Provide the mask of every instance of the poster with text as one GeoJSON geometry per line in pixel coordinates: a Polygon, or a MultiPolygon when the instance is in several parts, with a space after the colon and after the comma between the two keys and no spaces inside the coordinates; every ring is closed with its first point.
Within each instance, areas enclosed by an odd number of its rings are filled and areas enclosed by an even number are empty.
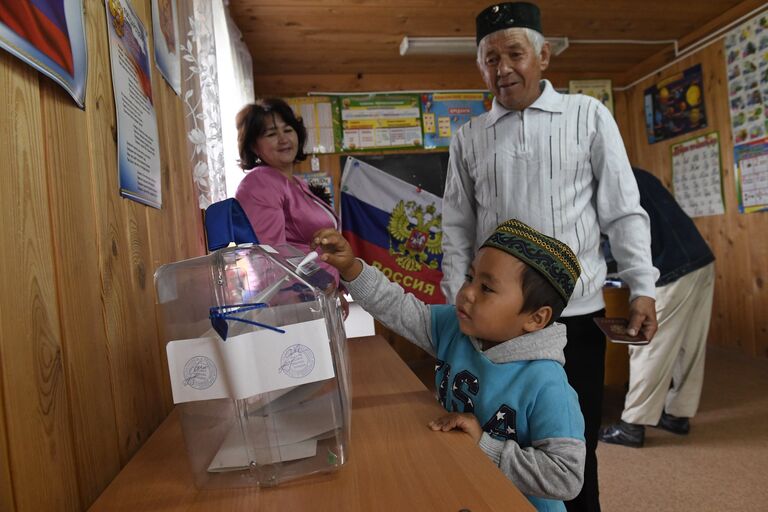
{"type": "Polygon", "coordinates": [[[689,68],[680,74],[671,77],[645,90],[644,97],[647,134],[649,143],[654,143],[681,135],[707,126],[706,113],[703,92],[703,78],[701,64],[689,68]]]}
{"type": "Polygon", "coordinates": [[[161,74],[177,95],[181,92],[180,74],[180,53],[179,48],[176,0],[152,0],[152,9],[153,39],[156,65],[161,74]]]}
{"type": "Polygon", "coordinates": [[[452,136],[460,127],[471,119],[484,113],[491,108],[493,95],[489,93],[477,92],[443,92],[439,93],[422,93],[421,98],[422,120],[424,139],[424,148],[449,147],[452,136]]]}
{"type": "Polygon", "coordinates": [[[372,150],[396,148],[422,147],[422,137],[419,95],[403,94],[401,95],[365,95],[340,97],[344,150],[372,150]]]}
{"type": "Polygon", "coordinates": [[[610,110],[611,114],[614,114],[614,105],[611,80],[606,79],[594,80],[573,80],[569,81],[569,94],[582,94],[593,97],[599,101],[610,110]]]}
{"type": "Polygon", "coordinates": [[[158,131],[152,93],[150,66],[146,30],[126,0],[105,0],[107,8],[107,18],[110,46],[110,57],[118,130],[118,166],[120,193],[125,197],[157,208],[161,208],[161,182],[158,131]]]}
{"type": "Polygon", "coordinates": [[[763,13],[745,22],[728,33],[725,38],[725,53],[728,82],[731,128],[735,145],[762,139],[768,135],[768,116],[765,111],[768,107],[768,13],[763,13]]]}
{"type": "Polygon", "coordinates": [[[87,74],[87,51],[84,29],[82,0],[17,0],[10,2],[3,0],[0,4],[0,46],[35,69],[49,77],[64,88],[72,97],[80,108],[84,108],[87,74]]]}
{"type": "Polygon", "coordinates": [[[735,174],[737,190],[739,201],[739,212],[746,213],[768,210],[768,138],[744,144],[734,147],[735,174]]]}
{"type": "Polygon", "coordinates": [[[339,103],[336,98],[319,96],[305,97],[286,98],[285,100],[291,107],[296,115],[301,117],[307,132],[307,138],[304,149],[305,154],[335,153],[341,151],[341,128],[339,108],[339,103]]]}
{"type": "Polygon", "coordinates": [[[677,201],[684,211],[691,217],[697,217],[724,214],[719,139],[717,132],[712,132],[671,146],[674,194],[677,201]]]}

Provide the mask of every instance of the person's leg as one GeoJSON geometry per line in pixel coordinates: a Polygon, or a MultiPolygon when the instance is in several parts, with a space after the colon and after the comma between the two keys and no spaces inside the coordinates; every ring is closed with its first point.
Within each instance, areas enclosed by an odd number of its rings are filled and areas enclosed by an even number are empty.
{"type": "Polygon", "coordinates": [[[672,386],[667,396],[665,408],[665,412],[674,416],[684,418],[691,418],[697,413],[702,388],[705,362],[706,344],[710,322],[714,288],[714,263],[689,274],[693,280],[691,284],[693,291],[689,300],[690,306],[687,310],[687,317],[681,354],[677,359],[672,376],[672,386]]]}
{"type": "Polygon", "coordinates": [[[691,291],[685,276],[675,282],[656,288],[656,302],[658,329],[652,341],[646,346],[629,346],[629,385],[621,418],[625,422],[638,425],[656,425],[662,413],[669,390],[674,368],[681,351],[686,326],[689,320],[685,306],[691,291]]]}
{"type": "Polygon", "coordinates": [[[567,510],[571,512],[600,512],[598,476],[596,450],[598,433],[601,421],[605,360],[605,337],[592,319],[597,316],[604,316],[604,309],[595,313],[571,317],[561,317],[559,321],[566,325],[568,342],[565,348],[565,369],[570,384],[578,394],[580,405],[585,422],[586,456],[584,474],[584,483],[580,494],[573,500],[565,502],[567,510]]]}

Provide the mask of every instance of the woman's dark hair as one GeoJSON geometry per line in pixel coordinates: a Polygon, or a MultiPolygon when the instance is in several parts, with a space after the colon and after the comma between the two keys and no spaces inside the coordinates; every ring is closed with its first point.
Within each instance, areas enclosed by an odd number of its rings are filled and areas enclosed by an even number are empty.
{"type": "Polygon", "coordinates": [[[555,322],[560,316],[566,305],[566,303],[550,282],[536,270],[531,266],[526,264],[522,274],[523,305],[520,312],[533,312],[544,306],[548,306],[552,308],[552,316],[548,324],[548,326],[555,322]]]}
{"type": "Polygon", "coordinates": [[[268,120],[274,120],[274,114],[279,115],[285,123],[292,127],[296,131],[298,138],[298,150],[295,160],[296,162],[305,160],[307,156],[304,152],[304,147],[307,137],[306,129],[301,118],[296,117],[291,107],[284,101],[278,98],[266,98],[257,101],[244,107],[236,116],[236,124],[238,132],[238,146],[240,158],[239,164],[242,169],[251,169],[257,165],[258,156],[252,149],[253,143],[257,138],[265,133],[268,127],[268,120]]]}

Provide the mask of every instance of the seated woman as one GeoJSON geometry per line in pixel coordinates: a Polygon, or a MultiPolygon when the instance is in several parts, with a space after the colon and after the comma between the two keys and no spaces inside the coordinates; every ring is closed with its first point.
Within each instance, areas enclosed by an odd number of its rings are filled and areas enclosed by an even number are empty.
{"type": "MultiPolygon", "coordinates": [[[[238,143],[241,167],[248,173],[237,188],[235,197],[244,209],[260,243],[271,245],[289,244],[308,254],[313,234],[323,228],[341,229],[338,217],[325,199],[317,196],[310,190],[305,181],[294,175],[294,164],[307,158],[303,150],[307,135],[302,120],[296,117],[289,105],[281,99],[271,98],[260,100],[243,108],[237,115],[238,143]]],[[[322,268],[333,275],[338,286],[338,270],[316,259],[322,268]]]]}

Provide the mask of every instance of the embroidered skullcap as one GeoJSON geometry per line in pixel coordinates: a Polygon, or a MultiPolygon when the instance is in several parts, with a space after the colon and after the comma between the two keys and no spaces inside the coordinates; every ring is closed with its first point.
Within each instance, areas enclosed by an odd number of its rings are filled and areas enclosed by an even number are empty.
{"type": "Polygon", "coordinates": [[[532,267],[545,277],[567,303],[573,291],[580,274],[580,266],[574,253],[565,243],[541,233],[527,225],[515,219],[511,219],[499,225],[482,246],[495,248],[509,253],[532,267]]]}

